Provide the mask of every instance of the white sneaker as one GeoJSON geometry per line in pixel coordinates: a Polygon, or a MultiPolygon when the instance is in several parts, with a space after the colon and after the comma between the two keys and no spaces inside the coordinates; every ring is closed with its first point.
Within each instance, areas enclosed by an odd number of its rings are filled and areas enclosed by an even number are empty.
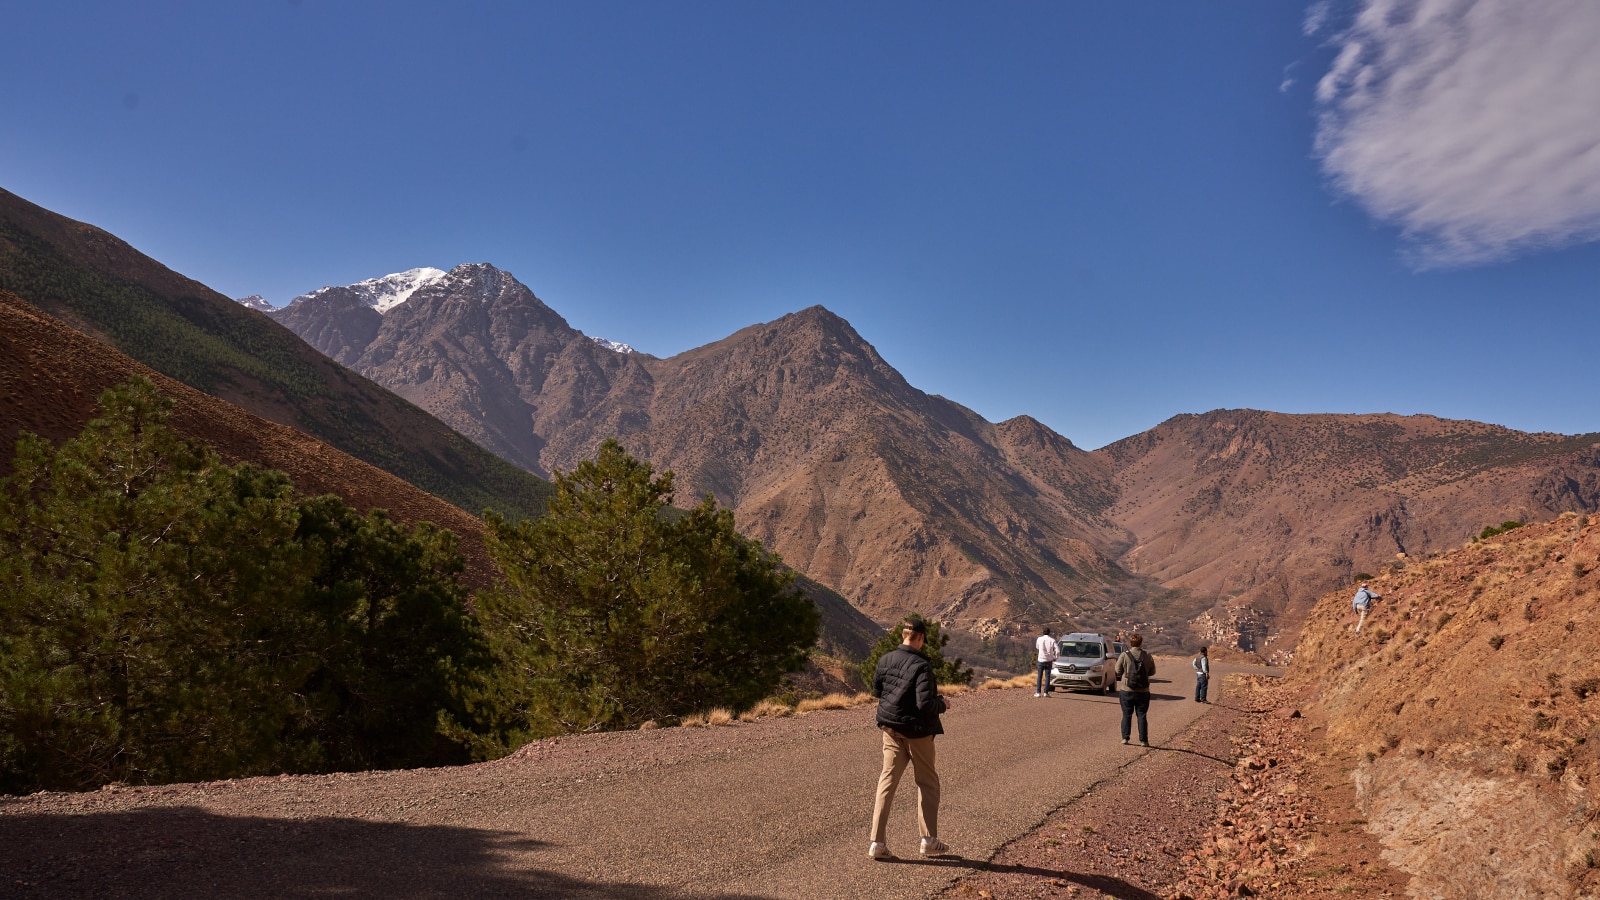
{"type": "Polygon", "coordinates": [[[886,844],[878,842],[871,842],[869,845],[868,855],[870,859],[893,859],[894,855],[889,850],[886,844]]]}
{"type": "Polygon", "coordinates": [[[924,837],[921,841],[919,849],[920,854],[924,856],[935,856],[946,855],[950,853],[950,847],[939,839],[931,837],[924,837]]]}
{"type": "Polygon", "coordinates": [[[1039,698],[1042,696],[1041,693],[1036,692],[1033,696],[1035,698],[1039,698]]]}

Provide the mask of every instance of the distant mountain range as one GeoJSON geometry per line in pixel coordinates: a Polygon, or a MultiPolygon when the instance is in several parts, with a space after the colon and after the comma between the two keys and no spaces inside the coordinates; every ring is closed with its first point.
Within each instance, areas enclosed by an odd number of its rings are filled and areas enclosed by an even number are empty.
{"type": "MultiPolygon", "coordinates": [[[[1214,641],[1272,652],[1287,646],[1318,594],[1397,561],[1458,545],[1485,525],[1600,509],[1600,435],[1544,435],[1422,416],[1289,415],[1236,409],[1184,416],[1090,453],[1026,415],[998,423],[912,386],[847,322],[820,306],[746,328],[720,341],[663,360],[578,331],[509,274],[485,263],[411,271],[313,292],[278,310],[257,297],[236,303],[154,262],[113,236],[0,192],[0,287],[36,309],[172,379],[371,464],[470,513],[492,507],[513,516],[538,513],[549,485],[537,476],[575,466],[609,436],[676,477],[681,505],[709,493],[734,510],[739,526],[813,580],[807,588],[829,611],[831,641],[840,648],[860,647],[877,629],[840,598],[882,623],[912,609],[937,616],[976,636],[1016,635],[1046,623],[1094,630],[1142,625],[1158,645],[1214,641]]],[[[84,345],[61,341],[7,377],[6,435],[23,426],[55,435],[81,419],[97,380],[72,375],[84,345]]],[[[296,482],[343,493],[360,505],[397,502],[398,493],[358,500],[374,479],[349,465],[250,454],[248,437],[272,432],[216,411],[237,456],[300,472],[296,482]]],[[[3,326],[43,334],[56,332],[19,313],[3,326]]]]}
{"type": "Polygon", "coordinates": [[[984,636],[1066,619],[1085,629],[1143,623],[1173,639],[1220,641],[1270,652],[1286,645],[1316,595],[1362,571],[1457,544],[1486,523],[1594,509],[1600,502],[1600,436],[1531,435],[1492,426],[1417,416],[1299,416],[1241,410],[1182,416],[1091,454],[1026,415],[999,424],[909,385],[845,320],[816,306],[667,359],[613,352],[576,330],[506,271],[473,263],[430,278],[404,300],[379,310],[368,287],[386,279],[311,293],[270,314],[321,351],[428,410],[480,444],[535,473],[572,467],[608,436],[677,476],[683,501],[708,492],[735,510],[741,528],[881,621],[911,610],[933,613],[984,636]]]}

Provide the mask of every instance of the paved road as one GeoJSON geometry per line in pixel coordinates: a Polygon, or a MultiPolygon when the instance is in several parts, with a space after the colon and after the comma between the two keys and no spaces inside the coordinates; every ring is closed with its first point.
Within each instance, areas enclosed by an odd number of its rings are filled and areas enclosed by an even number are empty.
{"type": "MultiPolygon", "coordinates": [[[[889,841],[902,863],[869,862],[864,854],[880,745],[868,708],[714,729],[680,729],[560,739],[531,747],[518,758],[460,769],[248,781],[89,795],[58,795],[0,804],[0,896],[10,872],[19,897],[111,892],[131,896],[177,896],[213,892],[242,896],[740,897],[917,897],[936,890],[1142,754],[1157,751],[1208,709],[1192,701],[1192,677],[1184,660],[1161,659],[1150,715],[1153,750],[1119,744],[1117,699],[1081,693],[1036,700],[1024,689],[957,696],[938,747],[944,794],[941,832],[962,859],[917,859],[914,790],[908,773],[894,812],[889,841]]],[[[1224,673],[1241,668],[1217,665],[1213,702],[1224,673]]]]}

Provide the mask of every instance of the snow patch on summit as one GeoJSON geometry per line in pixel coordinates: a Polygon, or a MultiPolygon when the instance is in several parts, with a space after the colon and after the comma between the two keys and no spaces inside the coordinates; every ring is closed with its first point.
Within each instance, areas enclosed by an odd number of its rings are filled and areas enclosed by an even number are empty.
{"type": "Polygon", "coordinates": [[[257,294],[235,299],[237,303],[248,308],[263,312],[272,312],[277,309],[266,301],[262,296],[257,294]]]}
{"type": "Polygon", "coordinates": [[[381,314],[403,303],[418,290],[445,276],[445,271],[429,267],[422,267],[361,282],[348,286],[370,306],[381,314]]]}
{"type": "MultiPolygon", "coordinates": [[[[429,267],[421,267],[348,285],[345,289],[355,292],[364,304],[383,314],[406,301],[417,291],[446,276],[444,271],[429,267]]],[[[292,303],[297,304],[302,301],[316,298],[328,291],[339,289],[332,286],[310,292],[295,299],[292,303]]]]}
{"type": "Polygon", "coordinates": [[[600,337],[594,336],[590,336],[590,340],[607,349],[624,354],[632,354],[638,352],[628,344],[613,341],[600,337]]]}

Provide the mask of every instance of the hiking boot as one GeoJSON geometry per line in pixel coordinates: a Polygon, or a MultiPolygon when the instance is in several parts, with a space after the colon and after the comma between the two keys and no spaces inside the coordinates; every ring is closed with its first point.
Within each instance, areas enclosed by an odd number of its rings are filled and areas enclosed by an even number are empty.
{"type": "Polygon", "coordinates": [[[1148,748],[1151,746],[1148,740],[1141,740],[1141,745],[1146,748],[1148,748]]]}
{"type": "Polygon", "coordinates": [[[950,849],[948,845],[936,838],[932,837],[924,837],[921,841],[919,849],[920,854],[924,856],[938,856],[950,854],[950,849]]]}
{"type": "Polygon", "coordinates": [[[895,859],[894,855],[888,848],[886,844],[874,841],[869,844],[868,855],[870,859],[878,860],[887,859],[895,859]]]}
{"type": "Polygon", "coordinates": [[[1130,739],[1125,737],[1121,739],[1121,744],[1126,745],[1130,744],[1130,739]]]}

